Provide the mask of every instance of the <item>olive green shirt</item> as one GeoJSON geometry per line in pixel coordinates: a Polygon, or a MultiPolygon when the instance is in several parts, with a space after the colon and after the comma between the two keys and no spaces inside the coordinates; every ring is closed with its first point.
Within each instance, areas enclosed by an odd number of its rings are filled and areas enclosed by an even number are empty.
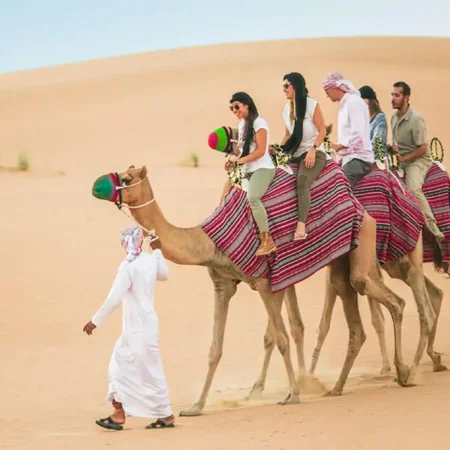
{"type": "MultiPolygon", "coordinates": [[[[409,106],[407,111],[402,118],[399,118],[397,111],[391,118],[391,123],[392,135],[394,144],[398,146],[399,153],[402,155],[407,155],[417,150],[417,148],[424,144],[428,144],[426,123],[420,113],[409,106]]],[[[420,159],[426,160],[431,162],[432,160],[430,148],[427,145],[427,152],[420,159]]]]}

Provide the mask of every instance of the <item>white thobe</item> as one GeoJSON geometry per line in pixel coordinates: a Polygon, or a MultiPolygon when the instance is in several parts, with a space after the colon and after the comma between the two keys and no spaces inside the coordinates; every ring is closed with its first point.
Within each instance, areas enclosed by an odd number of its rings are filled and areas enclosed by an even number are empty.
{"type": "Polygon", "coordinates": [[[107,399],[109,403],[114,399],[122,404],[127,415],[148,418],[164,418],[172,414],[167,385],[159,352],[159,328],[158,319],[154,306],[155,281],[165,281],[168,277],[168,267],[161,251],[157,249],[151,254],[144,251],[131,262],[124,260],[121,264],[111,289],[103,305],[91,320],[94,325],[100,326],[109,315],[122,303],[122,334],[116,342],[110,362],[108,377],[109,384],[107,399]]]}
{"type": "Polygon", "coordinates": [[[370,138],[370,116],[368,106],[360,96],[352,94],[346,93],[340,101],[340,105],[338,119],[338,144],[348,147],[337,152],[342,158],[342,166],[355,158],[371,163],[375,160],[370,138]]]}

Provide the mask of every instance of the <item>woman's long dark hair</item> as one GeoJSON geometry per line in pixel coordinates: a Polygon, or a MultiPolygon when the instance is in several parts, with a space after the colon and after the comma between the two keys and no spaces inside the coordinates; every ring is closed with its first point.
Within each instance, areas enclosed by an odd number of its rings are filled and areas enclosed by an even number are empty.
{"type": "Polygon", "coordinates": [[[250,146],[254,139],[254,128],[253,121],[259,116],[258,111],[255,104],[253,100],[247,93],[243,92],[238,92],[232,95],[230,102],[231,105],[234,102],[239,102],[248,106],[248,115],[245,121],[244,136],[245,134],[244,142],[243,151],[241,156],[244,157],[248,155],[250,150],[250,146]]]}
{"type": "Polygon", "coordinates": [[[301,143],[303,138],[303,123],[306,112],[308,91],[304,77],[300,73],[292,72],[285,75],[283,78],[291,83],[295,91],[294,106],[295,104],[295,120],[293,132],[286,142],[282,147],[285,152],[289,154],[293,154],[297,150],[301,143]]]}

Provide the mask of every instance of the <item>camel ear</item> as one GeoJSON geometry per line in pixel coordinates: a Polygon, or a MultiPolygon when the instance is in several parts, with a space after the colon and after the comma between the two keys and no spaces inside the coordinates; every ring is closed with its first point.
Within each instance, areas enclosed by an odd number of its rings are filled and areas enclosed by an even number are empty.
{"type": "Polygon", "coordinates": [[[132,166],[129,166],[128,170],[133,169],[136,167],[134,165],[130,165],[132,166]]]}
{"type": "Polygon", "coordinates": [[[144,165],[141,170],[139,175],[140,179],[144,179],[147,175],[147,169],[145,165],[144,165]]]}

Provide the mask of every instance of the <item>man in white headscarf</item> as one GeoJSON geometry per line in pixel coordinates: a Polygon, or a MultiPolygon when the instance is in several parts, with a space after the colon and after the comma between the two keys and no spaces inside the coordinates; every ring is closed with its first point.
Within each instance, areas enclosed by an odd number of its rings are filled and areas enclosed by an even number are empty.
{"type": "Polygon", "coordinates": [[[341,161],[343,170],[348,178],[352,188],[361,180],[364,175],[371,171],[374,160],[374,153],[372,149],[370,137],[370,116],[368,106],[361,97],[360,93],[349,80],[347,80],[339,73],[335,72],[328,75],[328,77],[323,81],[322,85],[328,97],[334,102],[339,102],[340,106],[338,120],[338,142],[330,145],[342,159],[341,161]]]}
{"type": "Polygon", "coordinates": [[[88,323],[84,326],[83,331],[89,335],[122,303],[122,334],[116,342],[110,362],[108,378],[109,383],[107,399],[115,409],[111,416],[95,421],[100,427],[122,431],[125,421],[125,415],[158,419],[145,428],[150,429],[170,428],[174,426],[174,418],[169,400],[168,390],[159,352],[159,341],[158,318],[154,308],[155,281],[164,281],[168,279],[168,267],[160,248],[160,242],[156,236],[152,235],[147,238],[153,250],[152,254],[142,250],[143,236],[141,228],[133,227],[122,232],[121,242],[127,253],[126,258],[122,261],[111,289],[103,305],[88,323]]]}

